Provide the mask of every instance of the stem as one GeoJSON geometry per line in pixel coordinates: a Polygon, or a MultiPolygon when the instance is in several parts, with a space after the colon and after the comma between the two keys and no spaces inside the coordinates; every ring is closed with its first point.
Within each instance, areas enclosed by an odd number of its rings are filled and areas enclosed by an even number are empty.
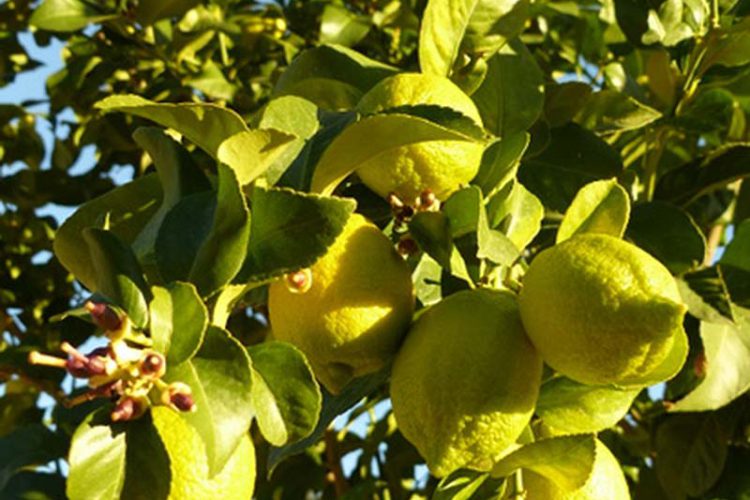
{"type": "Polygon", "coordinates": [[[709,266],[712,264],[714,257],[715,253],[719,246],[724,232],[724,225],[718,224],[713,226],[709,232],[707,240],[705,260],[704,261],[704,265],[709,266]]]}
{"type": "Polygon", "coordinates": [[[658,128],[653,134],[651,140],[647,142],[646,150],[643,157],[644,161],[644,170],[646,190],[645,191],[647,201],[651,201],[654,195],[656,184],[658,166],[665,148],[666,142],[666,135],[667,129],[663,128],[658,128]]]}
{"type": "Polygon", "coordinates": [[[339,498],[343,496],[349,488],[345,478],[341,464],[341,458],[339,454],[335,433],[330,428],[325,431],[324,437],[326,452],[326,460],[328,468],[332,477],[332,482],[334,486],[336,497],[339,498]]]}
{"type": "Polygon", "coordinates": [[[712,29],[716,29],[720,27],[719,0],[712,0],[711,7],[711,13],[710,20],[712,29]]]}

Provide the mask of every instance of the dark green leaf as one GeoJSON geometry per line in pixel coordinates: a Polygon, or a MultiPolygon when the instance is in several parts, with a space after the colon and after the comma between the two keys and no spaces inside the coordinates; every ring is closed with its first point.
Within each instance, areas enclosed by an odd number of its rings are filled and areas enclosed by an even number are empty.
{"type": "Polygon", "coordinates": [[[96,275],[97,286],[94,291],[101,293],[120,307],[122,307],[136,326],[145,327],[148,321],[147,300],[151,298],[139,264],[130,247],[124,243],[112,232],[94,228],[88,228],[83,231],[84,238],[89,248],[89,253],[96,275]]]}
{"type": "Polygon", "coordinates": [[[707,193],[736,180],[750,175],[750,145],[734,145],[722,148],[706,157],[701,157],[667,173],[659,181],[656,188],[655,196],[660,199],[671,202],[680,206],[685,206],[707,193]]]}
{"type": "Polygon", "coordinates": [[[516,134],[508,135],[502,139],[491,144],[484,152],[479,171],[471,183],[480,187],[484,196],[488,196],[494,193],[515,178],[516,173],[522,157],[528,147],[530,138],[529,134],[525,132],[520,132],[516,134]]]}
{"type": "Polygon", "coordinates": [[[466,281],[471,282],[464,260],[453,243],[450,221],[447,216],[439,212],[421,212],[414,216],[409,223],[409,230],[411,235],[420,247],[424,251],[438,262],[442,267],[453,275],[466,281]]]}
{"type": "Polygon", "coordinates": [[[320,196],[276,188],[268,189],[257,187],[253,190],[252,203],[253,216],[247,259],[238,278],[241,281],[257,280],[274,276],[309,266],[322,256],[339,235],[356,205],[352,200],[341,198],[320,196]]]}
{"type": "Polygon", "coordinates": [[[575,117],[575,121],[588,129],[600,134],[604,134],[639,129],[653,122],[661,117],[661,113],[625,94],[612,90],[605,90],[593,94],[575,117]]]}
{"type": "Polygon", "coordinates": [[[234,451],[240,440],[248,431],[253,414],[252,381],[252,370],[250,358],[242,345],[223,329],[212,325],[207,328],[203,343],[194,357],[178,365],[169,367],[165,379],[169,381],[177,381],[189,384],[197,407],[195,412],[185,414],[184,418],[197,429],[206,445],[210,476],[221,470],[234,451]]]}
{"type": "Polygon", "coordinates": [[[548,85],[545,90],[545,95],[544,114],[546,119],[550,126],[555,127],[561,126],[572,120],[589,100],[593,91],[592,87],[587,84],[580,82],[567,82],[562,84],[548,85]]]}
{"type": "Polygon", "coordinates": [[[125,243],[132,243],[156,212],[162,199],[162,195],[158,176],[151,174],[119,187],[82,205],[58,230],[54,242],[54,251],[61,263],[83,284],[90,289],[96,289],[97,274],[89,257],[87,246],[81,232],[88,227],[101,227],[106,214],[108,217],[110,230],[125,243]]]}
{"type": "Polygon", "coordinates": [[[290,344],[279,342],[265,342],[248,349],[255,371],[253,388],[256,416],[260,429],[266,439],[274,446],[280,446],[297,441],[309,435],[315,428],[321,408],[321,394],[312,371],[303,354],[290,344]]]}
{"type": "Polygon", "coordinates": [[[669,203],[657,201],[634,205],[626,235],[630,239],[640,247],[651,254],[663,263],[673,274],[682,274],[703,263],[705,256],[705,240],[700,230],[690,216],[679,208],[669,203]]]}
{"type": "Polygon", "coordinates": [[[127,423],[125,461],[126,465],[125,476],[121,497],[131,500],[166,500],[169,496],[171,480],[170,459],[152,420],[150,412],[140,418],[127,423]]]}
{"type": "Polygon", "coordinates": [[[150,304],[150,335],[153,341],[153,348],[166,355],[168,365],[181,363],[191,358],[197,351],[202,342],[205,331],[208,325],[208,312],[193,284],[176,282],[165,287],[152,287],[153,298],[150,304]]]}
{"type": "Polygon", "coordinates": [[[514,41],[504,47],[488,61],[488,71],[483,83],[472,96],[478,108],[485,127],[494,134],[503,138],[516,133],[528,130],[541,114],[544,103],[544,94],[543,75],[534,58],[525,46],[519,41],[514,41]]]}
{"type": "Polygon", "coordinates": [[[721,316],[733,322],[732,311],[730,301],[730,296],[725,283],[721,266],[714,266],[684,274],[678,283],[682,297],[688,307],[690,314],[701,320],[712,322],[721,322],[721,316]]]}
{"type": "Polygon", "coordinates": [[[250,232],[250,216],[243,193],[233,170],[220,164],[219,167],[217,201],[212,225],[195,257],[190,272],[189,279],[196,287],[202,296],[208,296],[231,281],[241,268],[245,258],[250,232]]]}
{"type": "Polygon", "coordinates": [[[538,155],[523,161],[519,170],[519,180],[548,207],[559,212],[564,212],[580,189],[585,185],[593,181],[618,176],[623,168],[622,161],[618,153],[594,133],[572,123],[551,130],[550,144],[538,155]]]}
{"type": "Polygon", "coordinates": [[[62,457],[65,453],[64,444],[58,436],[41,424],[33,424],[26,426],[22,426],[10,433],[0,438],[0,496],[3,496],[3,490],[13,475],[23,467],[39,465],[43,465],[48,462],[62,457]]]}

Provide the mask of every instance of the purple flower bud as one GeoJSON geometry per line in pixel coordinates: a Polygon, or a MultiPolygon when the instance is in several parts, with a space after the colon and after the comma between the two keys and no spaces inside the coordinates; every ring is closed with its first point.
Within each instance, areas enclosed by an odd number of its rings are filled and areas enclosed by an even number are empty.
{"type": "Polygon", "coordinates": [[[122,325],[122,319],[119,314],[106,304],[104,303],[97,303],[90,301],[86,302],[85,307],[90,313],[95,324],[106,331],[114,331],[119,329],[122,325]]]}
{"type": "Polygon", "coordinates": [[[67,359],[66,364],[66,370],[73,376],[79,378],[88,378],[92,375],[90,372],[87,360],[77,357],[72,356],[67,359]]]}
{"type": "Polygon", "coordinates": [[[179,410],[184,412],[188,412],[193,411],[195,407],[195,403],[192,395],[184,393],[176,393],[171,396],[170,400],[171,404],[179,410]]]}
{"type": "Polygon", "coordinates": [[[131,397],[125,397],[119,401],[111,413],[111,419],[113,422],[122,421],[127,421],[135,419],[139,417],[145,413],[146,407],[145,401],[131,397]]]}
{"type": "Polygon", "coordinates": [[[147,351],[141,360],[140,365],[140,370],[144,375],[153,376],[157,378],[163,376],[166,370],[166,361],[163,355],[154,351],[147,351]]]}

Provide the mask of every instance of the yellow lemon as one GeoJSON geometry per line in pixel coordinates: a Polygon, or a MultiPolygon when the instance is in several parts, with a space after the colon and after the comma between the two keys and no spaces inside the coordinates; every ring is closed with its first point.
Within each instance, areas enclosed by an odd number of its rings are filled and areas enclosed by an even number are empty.
{"type": "MultiPolygon", "coordinates": [[[[413,204],[422,191],[430,190],[442,201],[462,185],[471,181],[478,172],[484,148],[481,144],[464,141],[444,140],[420,142],[387,150],[359,166],[357,172],[364,184],[384,198],[394,192],[404,203],[413,204]]],[[[470,118],[481,126],[481,117],[472,100],[447,78],[415,73],[403,73],[382,80],[363,97],[356,108],[363,114],[371,114],[406,105],[438,105],[452,108],[470,118]]]]}
{"type": "Polygon", "coordinates": [[[248,499],[252,498],[256,473],[255,451],[249,435],[244,436],[222,470],[210,478],[204,443],[197,431],[176,412],[166,407],[152,407],[153,422],[169,456],[171,476],[169,499],[174,500],[200,499],[205,500],[248,499]]]}
{"type": "Polygon", "coordinates": [[[559,487],[555,483],[543,476],[528,470],[523,470],[523,483],[526,494],[526,500],[630,500],[630,495],[628,486],[619,463],[607,447],[596,439],[595,459],[591,473],[586,483],[579,489],[572,491],[566,491],[559,487]]]}
{"type": "Polygon", "coordinates": [[[543,362],[524,333],[514,295],[509,293],[481,289],[456,293],[441,301],[421,315],[408,335],[395,361],[391,381],[391,396],[394,415],[401,432],[419,451],[433,474],[440,477],[462,468],[488,471],[506,448],[513,444],[530,421],[539,392],[543,362]]]}
{"type": "Polygon", "coordinates": [[[532,262],[524,278],[520,301],[521,316],[528,335],[545,360],[552,368],[574,380],[589,384],[643,385],[671,378],[683,365],[687,351],[687,338],[682,325],[686,307],[682,302],[676,282],[666,268],[652,256],[636,246],[609,235],[591,233],[575,236],[540,253],[532,262]]]}
{"type": "Polygon", "coordinates": [[[274,338],[294,344],[305,353],[317,377],[330,392],[337,393],[354,377],[377,371],[394,356],[411,320],[414,304],[414,297],[410,272],[407,265],[395,251],[389,239],[374,225],[358,214],[354,214],[348,221],[343,231],[325,255],[310,268],[309,283],[300,283],[301,292],[281,281],[270,285],[268,306],[274,338]]]}

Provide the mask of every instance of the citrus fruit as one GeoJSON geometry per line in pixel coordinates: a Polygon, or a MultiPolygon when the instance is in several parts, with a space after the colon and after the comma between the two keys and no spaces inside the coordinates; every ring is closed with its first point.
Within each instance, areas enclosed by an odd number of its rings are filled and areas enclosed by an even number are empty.
{"type": "MultiPolygon", "coordinates": [[[[432,191],[438,199],[443,200],[462,185],[468,183],[477,174],[484,149],[483,145],[471,142],[454,140],[440,140],[414,143],[385,151],[360,165],[356,171],[364,184],[384,198],[394,192],[404,203],[413,204],[419,195],[426,190],[432,191]]],[[[449,107],[465,115],[481,126],[481,119],[478,111],[472,100],[447,78],[415,73],[402,73],[383,80],[365,94],[356,109],[363,114],[371,114],[406,105],[436,105],[449,107]]]]}
{"type": "Polygon", "coordinates": [[[572,491],[565,491],[548,478],[528,470],[523,470],[523,483],[527,500],[629,500],[630,496],[628,486],[619,463],[607,447],[596,439],[595,458],[591,473],[586,483],[579,489],[572,491]]]}
{"type": "Polygon", "coordinates": [[[197,431],[176,412],[166,407],[153,407],[151,411],[154,424],[170,459],[170,469],[171,475],[169,500],[197,499],[206,500],[221,500],[237,498],[252,498],[256,473],[255,451],[249,435],[245,435],[221,471],[209,479],[209,470],[204,443],[197,431]]]}
{"type": "Polygon", "coordinates": [[[310,268],[309,283],[301,284],[299,292],[282,281],[270,285],[268,303],[272,332],[276,339],[292,343],[305,353],[317,377],[330,392],[337,393],[354,377],[377,371],[393,357],[410,323],[414,305],[414,297],[410,272],[407,265],[394,249],[389,239],[374,225],[358,214],[353,214],[329,251],[310,268]]]}
{"type": "Polygon", "coordinates": [[[409,333],[394,363],[391,384],[391,396],[394,415],[401,432],[418,450],[435,476],[444,476],[460,468],[468,468],[484,471],[489,470],[505,449],[514,443],[529,422],[537,399],[541,381],[542,361],[524,333],[514,296],[507,292],[478,289],[456,293],[441,301],[421,315],[409,333]]]}
{"type": "Polygon", "coordinates": [[[682,324],[686,308],[681,299],[676,282],[666,268],[652,256],[636,246],[609,235],[588,233],[575,236],[541,252],[532,262],[524,278],[519,300],[522,321],[530,338],[545,360],[552,368],[576,381],[591,384],[646,385],[673,377],[685,361],[687,340],[682,324]]]}

